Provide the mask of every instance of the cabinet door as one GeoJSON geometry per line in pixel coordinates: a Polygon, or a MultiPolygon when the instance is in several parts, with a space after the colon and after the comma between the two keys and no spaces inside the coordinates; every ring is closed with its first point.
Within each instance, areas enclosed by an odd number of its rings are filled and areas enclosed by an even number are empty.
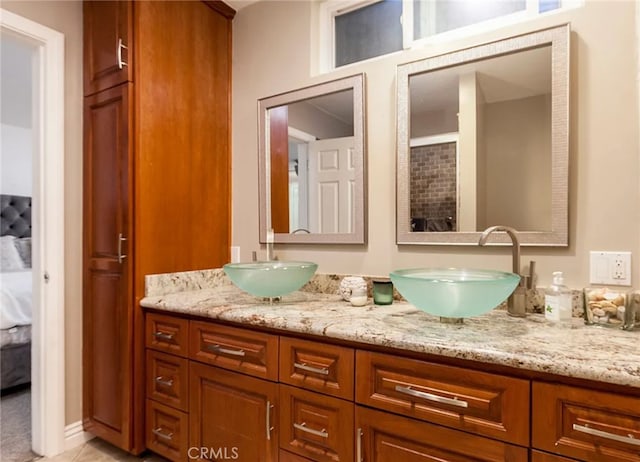
{"type": "Polygon", "coordinates": [[[269,462],[278,460],[277,402],[277,384],[215,367],[201,364],[191,361],[189,385],[190,393],[190,430],[189,434],[190,448],[190,460],[223,460],[228,457],[241,462],[269,462]]]}
{"type": "Polygon", "coordinates": [[[85,429],[124,449],[130,449],[132,342],[132,297],[130,243],[124,240],[131,236],[132,224],[129,203],[131,196],[131,154],[129,136],[131,129],[131,109],[128,85],[123,85],[86,98],[84,110],[84,174],[83,315],[83,357],[84,366],[83,413],[85,429]]]}
{"type": "Polygon", "coordinates": [[[85,1],[83,5],[84,35],[84,94],[89,95],[131,80],[132,70],[131,58],[132,54],[132,3],[128,1],[85,1]]]}
{"type": "Polygon", "coordinates": [[[391,414],[356,406],[356,461],[377,462],[500,462],[521,462],[529,460],[527,449],[494,440],[391,414]]]}

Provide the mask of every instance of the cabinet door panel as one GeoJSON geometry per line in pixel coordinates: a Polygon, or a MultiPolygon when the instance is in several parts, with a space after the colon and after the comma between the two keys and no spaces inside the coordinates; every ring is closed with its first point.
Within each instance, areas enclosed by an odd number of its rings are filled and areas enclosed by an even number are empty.
{"type": "Polygon", "coordinates": [[[236,461],[245,462],[266,462],[277,461],[278,452],[277,405],[277,384],[191,361],[190,366],[190,447],[205,448],[197,460],[204,460],[221,458],[226,454],[230,457],[237,453],[236,461]]]}
{"type": "Polygon", "coordinates": [[[528,461],[528,450],[524,448],[485,438],[387,413],[372,410],[356,405],[356,433],[358,452],[355,459],[370,462],[520,462],[528,461]]]}
{"type": "Polygon", "coordinates": [[[132,1],[84,1],[83,6],[84,36],[84,95],[90,95],[131,80],[132,56],[133,44],[131,40],[133,36],[132,31],[132,1]]]}
{"type": "Polygon", "coordinates": [[[84,112],[84,173],[83,320],[84,394],[83,413],[85,429],[122,448],[130,449],[131,406],[131,379],[133,338],[132,329],[132,286],[130,282],[132,263],[129,241],[121,240],[131,236],[132,224],[129,202],[131,195],[131,152],[129,135],[131,131],[131,109],[128,85],[123,85],[86,98],[84,112]]]}

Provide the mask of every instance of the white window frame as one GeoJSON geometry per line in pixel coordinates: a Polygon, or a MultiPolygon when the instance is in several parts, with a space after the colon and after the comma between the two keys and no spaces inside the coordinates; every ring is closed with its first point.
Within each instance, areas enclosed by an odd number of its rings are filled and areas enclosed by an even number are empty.
{"type": "MultiPolygon", "coordinates": [[[[471,36],[527,21],[540,16],[544,16],[583,6],[586,0],[561,0],[558,8],[542,13],[538,12],[540,0],[526,0],[526,6],[524,10],[490,19],[442,33],[432,35],[419,39],[414,39],[413,0],[402,0],[403,4],[402,22],[403,34],[403,50],[420,48],[432,44],[454,40],[471,36]]],[[[326,73],[339,68],[335,66],[335,17],[339,15],[377,3],[383,0],[324,0],[320,2],[319,15],[319,45],[320,73],[326,73]]],[[[338,67],[342,68],[381,58],[389,54],[384,54],[338,67]]],[[[429,15],[432,19],[430,26],[435,31],[435,15],[429,15]]],[[[435,1],[426,2],[426,6],[435,9],[435,1]]]]}

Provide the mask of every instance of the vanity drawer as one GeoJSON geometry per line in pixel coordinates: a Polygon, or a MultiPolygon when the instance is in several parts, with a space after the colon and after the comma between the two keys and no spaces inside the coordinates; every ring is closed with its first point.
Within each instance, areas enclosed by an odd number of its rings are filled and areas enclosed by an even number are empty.
{"type": "Polygon", "coordinates": [[[358,350],[356,354],[356,367],[358,371],[356,382],[356,402],[451,427],[525,446],[529,445],[529,417],[530,381],[449,366],[358,350]]]}
{"type": "Polygon", "coordinates": [[[640,398],[631,397],[563,385],[533,382],[533,446],[539,449],[583,460],[594,461],[604,460],[613,462],[622,461],[640,461],[640,398]]]}
{"type": "Polygon", "coordinates": [[[146,355],[147,385],[147,397],[154,399],[164,404],[169,405],[184,411],[188,411],[188,361],[187,359],[147,349],[146,355]]]}
{"type": "Polygon", "coordinates": [[[190,358],[199,361],[231,370],[274,381],[278,380],[278,336],[244,329],[191,320],[190,329],[190,358]]]}
{"type": "Polygon", "coordinates": [[[168,316],[151,313],[146,314],[145,342],[147,347],[184,357],[188,356],[188,344],[187,340],[188,332],[188,320],[172,316],[168,316]]]}
{"type": "Polygon", "coordinates": [[[529,460],[528,449],[503,442],[404,417],[359,406],[356,406],[355,414],[356,444],[356,461],[379,462],[525,462],[529,460]]]}
{"type": "Polygon", "coordinates": [[[302,456],[310,458],[318,462],[352,462],[354,458],[353,430],[354,418],[354,404],[350,402],[284,385],[279,385],[280,395],[279,400],[281,408],[280,419],[280,448],[302,456]]]}
{"type": "Polygon", "coordinates": [[[188,460],[188,414],[163,405],[147,398],[146,405],[146,445],[148,449],[173,461],[183,461],[188,460]]]}
{"type": "Polygon", "coordinates": [[[354,370],[355,354],[354,349],[304,340],[285,337],[280,337],[280,381],[284,383],[346,399],[353,400],[354,392],[354,370]]]}

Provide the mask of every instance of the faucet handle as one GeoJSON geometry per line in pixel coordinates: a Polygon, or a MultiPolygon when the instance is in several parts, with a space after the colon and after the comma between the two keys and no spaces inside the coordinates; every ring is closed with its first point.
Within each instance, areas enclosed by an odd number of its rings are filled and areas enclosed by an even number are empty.
{"type": "Polygon", "coordinates": [[[527,277],[527,283],[526,287],[529,289],[535,289],[536,287],[536,274],[535,270],[536,266],[536,262],[532,260],[531,260],[529,264],[529,273],[527,277]]]}

